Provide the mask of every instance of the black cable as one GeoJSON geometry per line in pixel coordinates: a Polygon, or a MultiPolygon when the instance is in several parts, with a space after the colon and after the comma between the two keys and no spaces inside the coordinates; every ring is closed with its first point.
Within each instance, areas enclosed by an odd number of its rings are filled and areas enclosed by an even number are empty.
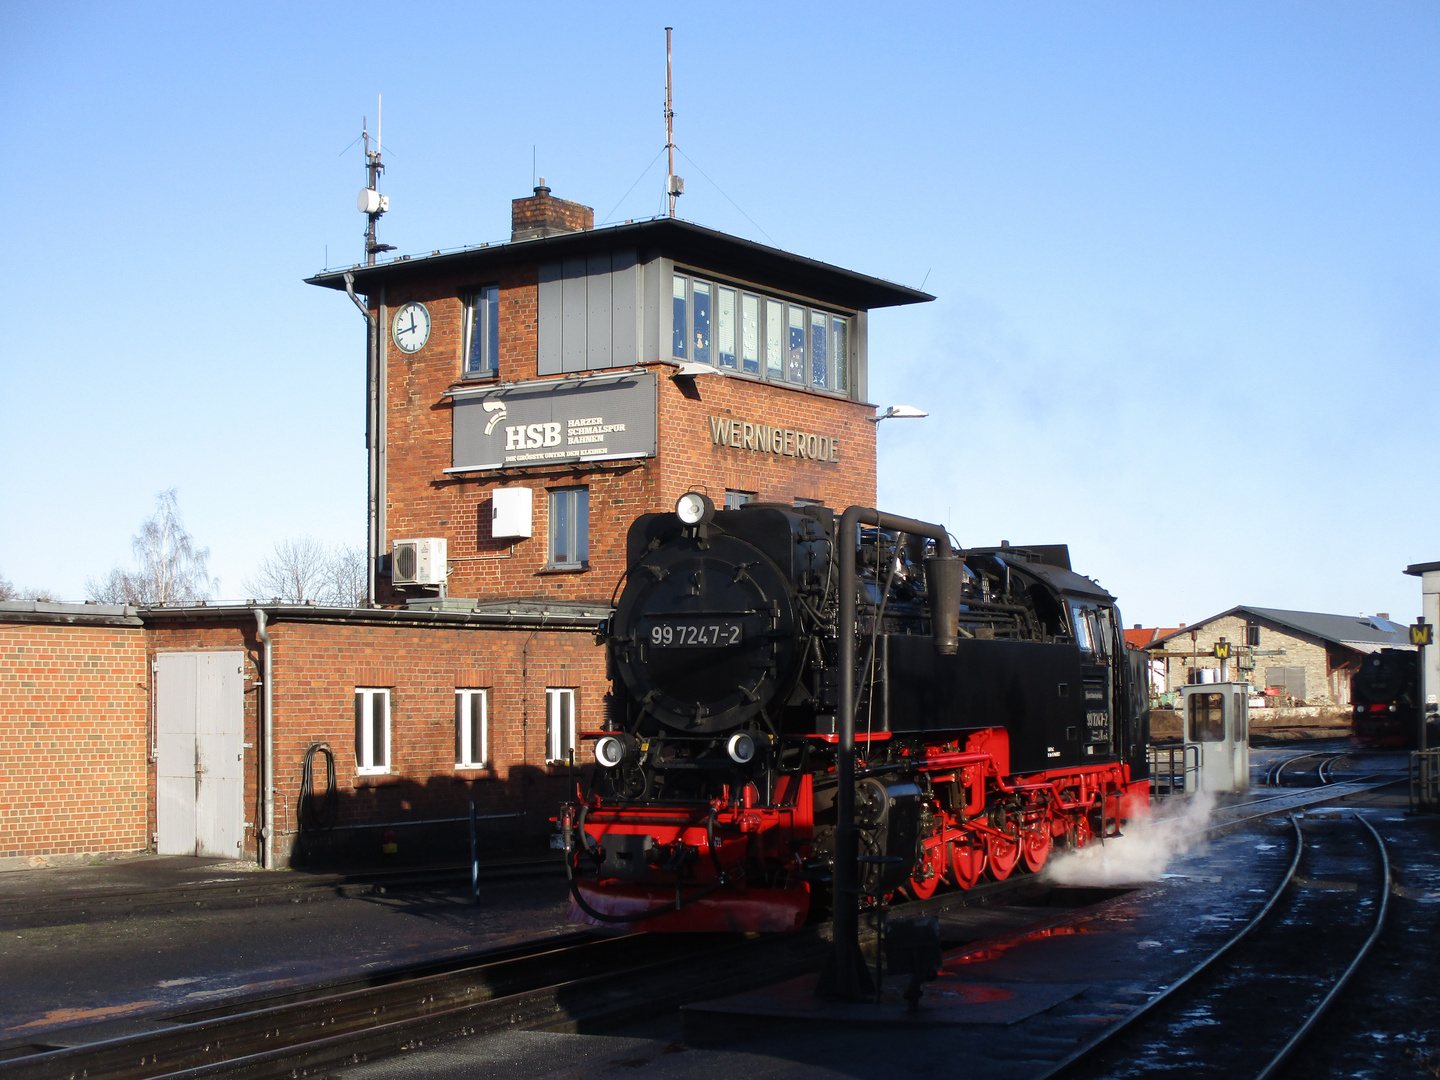
{"type": "Polygon", "coordinates": [[[311,743],[304,757],[297,817],[301,830],[308,828],[327,830],[334,826],[338,817],[339,801],[334,753],[327,743],[311,743]],[[325,793],[323,811],[316,812],[313,778],[313,759],[317,752],[325,754],[327,765],[327,789],[325,793]]]}

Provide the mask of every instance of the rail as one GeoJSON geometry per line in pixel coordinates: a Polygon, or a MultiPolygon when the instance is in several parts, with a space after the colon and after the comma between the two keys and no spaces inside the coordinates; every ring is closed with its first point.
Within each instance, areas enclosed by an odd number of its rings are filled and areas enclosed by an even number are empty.
{"type": "MultiPolygon", "coordinates": [[[[1233,997],[1242,994],[1245,980],[1235,978],[1234,950],[1241,942],[1256,937],[1255,932],[1297,882],[1296,876],[1306,845],[1298,819],[1290,817],[1295,844],[1290,865],[1260,910],[1231,938],[1194,967],[1151,997],[1144,1005],[1055,1064],[1040,1080],[1056,1080],[1060,1077],[1114,1075],[1115,1055],[1134,1057],[1136,1051],[1123,1045],[1136,1038],[1144,1039],[1142,1026],[1169,1032],[1162,1037],[1173,1052],[1176,1028],[1165,1020],[1166,1015],[1189,1009],[1189,1015],[1211,1015],[1214,1002],[1206,997],[1218,993],[1233,997]],[[1231,976],[1207,990],[1202,984],[1220,972],[1219,961],[1228,956],[1231,976]]],[[[1356,814],[1354,820],[1364,827],[1376,849],[1377,901],[1373,908],[1368,934],[1340,974],[1329,979],[1329,989],[1318,1003],[1305,1008],[1290,1037],[1277,1052],[1262,1052],[1253,1062],[1255,1080],[1270,1080],[1315,1027],[1369,954],[1384,927],[1388,909],[1388,897],[1393,885],[1389,860],[1384,841],[1364,817],[1356,814]]],[[[1187,1044],[1178,1049],[1179,1056],[1198,1052],[1187,1044]]]]}
{"type": "Polygon", "coordinates": [[[1412,812],[1422,811],[1440,812],[1440,748],[1428,750],[1411,752],[1409,763],[1409,807],[1412,812]]]}
{"type": "Polygon", "coordinates": [[[1164,747],[1151,745],[1147,749],[1151,779],[1152,798],[1159,799],[1198,790],[1202,758],[1202,749],[1197,743],[1181,747],[1173,746],[1164,747]]]}

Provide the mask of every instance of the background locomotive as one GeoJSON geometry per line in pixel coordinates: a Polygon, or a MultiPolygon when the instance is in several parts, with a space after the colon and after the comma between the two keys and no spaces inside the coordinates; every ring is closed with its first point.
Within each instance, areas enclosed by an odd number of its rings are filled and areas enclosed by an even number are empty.
{"type": "Polygon", "coordinates": [[[1124,645],[1113,597],[1070,569],[1066,547],[972,549],[953,557],[944,530],[913,521],[909,532],[853,525],[857,511],[883,523],[905,521],[852,507],[847,522],[827,508],[758,504],[718,513],[705,495],[682,496],[675,513],[642,515],[629,529],[627,569],[605,639],[612,689],[587,788],[563,811],[574,920],[604,923],[637,922],[656,930],[787,930],[826,908],[830,879],[856,873],[862,894],[929,896],[944,882],[968,889],[984,874],[1003,880],[1021,864],[1038,871],[1056,843],[1077,847],[1148,805],[1147,710],[1143,678],[1124,645]],[[835,867],[837,821],[852,821],[839,777],[852,773],[857,872],[835,867]],[[853,708],[854,758],[842,756],[845,705],[853,708]]]}
{"type": "Polygon", "coordinates": [[[1366,657],[1352,678],[1353,736],[1360,745],[1372,747],[1415,747],[1417,739],[1417,711],[1420,699],[1418,653],[1411,650],[1383,649],[1366,657]]]}

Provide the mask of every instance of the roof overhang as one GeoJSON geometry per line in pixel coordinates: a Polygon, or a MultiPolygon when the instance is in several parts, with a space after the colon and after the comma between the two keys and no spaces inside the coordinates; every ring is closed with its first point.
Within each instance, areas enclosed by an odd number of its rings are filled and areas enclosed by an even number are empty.
{"type": "Polygon", "coordinates": [[[470,247],[416,257],[404,255],[375,265],[323,271],[304,280],[310,284],[344,291],[348,274],[356,292],[371,296],[384,287],[419,284],[432,279],[472,279],[477,286],[498,271],[520,265],[539,265],[606,251],[637,249],[644,259],[656,254],[697,270],[773,288],[826,303],[863,310],[926,302],[936,299],[931,294],[770,247],[678,219],[658,218],[644,221],[517,241],[470,247]]]}

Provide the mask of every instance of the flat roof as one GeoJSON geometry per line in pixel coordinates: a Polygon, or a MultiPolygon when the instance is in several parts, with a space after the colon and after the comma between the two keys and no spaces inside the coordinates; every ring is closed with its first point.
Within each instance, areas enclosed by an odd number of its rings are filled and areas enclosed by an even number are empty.
{"type": "Polygon", "coordinates": [[[418,256],[400,256],[369,266],[358,264],[345,269],[325,270],[304,280],[310,284],[344,291],[346,274],[352,275],[355,290],[368,296],[383,286],[424,281],[429,278],[474,275],[476,284],[496,271],[517,265],[552,262],[603,251],[634,249],[657,254],[701,270],[856,309],[863,310],[926,302],[936,299],[931,294],[740,238],[675,218],[658,218],[530,239],[479,245],[418,256]]]}

